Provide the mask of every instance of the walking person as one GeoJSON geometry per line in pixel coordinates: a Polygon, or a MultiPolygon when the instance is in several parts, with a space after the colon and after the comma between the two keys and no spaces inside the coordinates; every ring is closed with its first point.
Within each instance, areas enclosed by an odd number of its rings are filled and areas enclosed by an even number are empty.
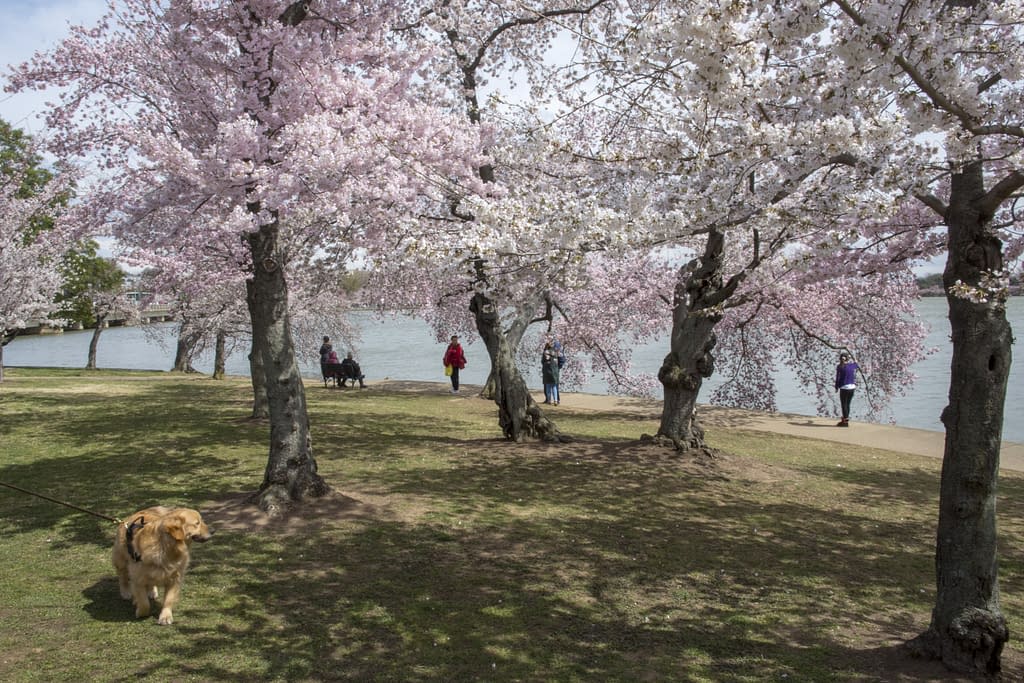
{"type": "Polygon", "coordinates": [[[851,403],[856,389],[856,372],[860,369],[858,364],[853,361],[849,353],[843,351],[839,357],[839,363],[836,369],[835,387],[839,392],[841,411],[841,419],[837,426],[842,427],[849,427],[849,420],[851,403]]]}
{"type": "Polygon", "coordinates": [[[443,357],[443,362],[446,369],[446,374],[449,374],[452,386],[451,393],[457,394],[459,390],[459,373],[461,369],[465,368],[466,360],[457,335],[453,335],[443,357]]]}
{"type": "Polygon", "coordinates": [[[541,366],[545,397],[544,403],[548,404],[559,405],[559,388],[560,360],[559,355],[551,342],[545,344],[542,354],[541,366]]]}

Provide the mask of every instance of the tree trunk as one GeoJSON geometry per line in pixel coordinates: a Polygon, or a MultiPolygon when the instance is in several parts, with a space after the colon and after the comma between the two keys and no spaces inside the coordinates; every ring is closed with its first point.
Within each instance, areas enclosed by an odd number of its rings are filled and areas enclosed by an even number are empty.
{"type": "Polygon", "coordinates": [[[226,343],[227,333],[223,330],[218,330],[216,335],[213,379],[220,380],[224,380],[226,373],[226,343]]]}
{"type": "Polygon", "coordinates": [[[497,395],[497,378],[494,367],[492,366],[480,394],[482,398],[494,400],[497,395]]]}
{"type": "Polygon", "coordinates": [[[197,372],[192,365],[192,359],[195,349],[201,338],[201,334],[191,328],[187,322],[183,321],[179,328],[179,333],[177,338],[175,358],[172,368],[172,372],[194,373],[197,372]]]}
{"type": "MultiPolygon", "coordinates": [[[[533,303],[519,307],[516,315],[508,330],[503,332],[505,340],[509,348],[509,354],[513,359],[517,356],[520,344],[530,324],[537,320],[536,316],[537,308],[542,304],[545,297],[542,294],[534,298],[533,303]]],[[[497,395],[497,377],[493,363],[481,394],[483,398],[494,400],[497,395]]]]}
{"type": "Polygon", "coordinates": [[[250,367],[250,375],[253,388],[253,405],[251,419],[264,419],[269,418],[269,407],[266,389],[266,380],[262,362],[260,355],[255,351],[255,345],[253,345],[248,356],[250,367]]]}
{"type": "Polygon", "coordinates": [[[1006,621],[1000,609],[996,547],[996,490],[1006,387],[1011,361],[1012,333],[1005,314],[1005,294],[992,296],[983,304],[948,294],[949,288],[958,281],[977,287],[983,272],[1003,270],[1002,245],[990,227],[991,216],[979,207],[985,191],[980,162],[953,176],[946,220],[948,232],[948,257],[942,281],[947,290],[953,349],[948,404],[941,414],[946,433],[940,488],[940,505],[936,547],[936,601],[929,630],[910,643],[915,651],[939,659],[952,671],[990,675],[1001,670],[1000,654],[1009,637],[1006,621]]]}
{"type": "Polygon", "coordinates": [[[488,350],[495,387],[494,399],[499,411],[499,422],[505,438],[519,442],[526,438],[535,438],[552,442],[568,441],[567,437],[560,434],[555,424],[546,418],[543,412],[533,399],[515,363],[511,348],[501,329],[500,320],[495,304],[482,293],[476,293],[471,301],[470,310],[474,313],[477,329],[488,350]]]}
{"type": "Polygon", "coordinates": [[[96,324],[90,341],[86,369],[93,370],[97,369],[97,355],[98,343],[107,319],[107,315],[99,315],[96,319],[96,324]]]}
{"type": "Polygon", "coordinates": [[[673,300],[673,325],[670,339],[671,351],[665,358],[658,374],[664,389],[664,398],[661,421],[656,439],[668,441],[679,451],[696,450],[711,453],[704,440],[704,432],[697,419],[696,406],[703,380],[713,374],[714,366],[713,349],[717,342],[714,329],[723,316],[717,307],[737,287],[735,282],[723,286],[724,235],[716,231],[709,235],[703,255],[680,269],[673,300]]]}
{"type": "Polygon", "coordinates": [[[269,456],[263,482],[253,498],[271,517],[283,513],[294,503],[326,494],[330,489],[319,475],[313,453],[304,388],[296,359],[291,335],[283,257],[278,248],[278,226],[275,221],[248,236],[254,267],[253,277],[247,281],[247,301],[252,321],[254,350],[263,367],[271,427],[269,456]]]}

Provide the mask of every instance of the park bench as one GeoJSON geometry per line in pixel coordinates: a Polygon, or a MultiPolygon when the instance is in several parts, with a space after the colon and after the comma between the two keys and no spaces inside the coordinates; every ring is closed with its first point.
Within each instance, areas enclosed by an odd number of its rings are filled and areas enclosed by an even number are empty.
{"type": "Polygon", "coordinates": [[[334,380],[334,386],[345,387],[347,380],[351,380],[353,384],[360,379],[358,376],[346,372],[344,366],[340,363],[329,363],[322,366],[323,380],[326,388],[330,380],[334,380]]]}
{"type": "Polygon", "coordinates": [[[335,386],[340,386],[342,381],[345,379],[345,374],[340,363],[329,363],[321,366],[322,368],[323,379],[325,387],[327,387],[330,380],[333,380],[335,386]]]}

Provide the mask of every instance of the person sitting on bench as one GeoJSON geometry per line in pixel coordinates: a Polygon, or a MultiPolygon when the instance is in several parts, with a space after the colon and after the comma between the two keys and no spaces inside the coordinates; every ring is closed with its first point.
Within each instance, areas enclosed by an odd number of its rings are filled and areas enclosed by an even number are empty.
{"type": "Polygon", "coordinates": [[[328,344],[328,349],[326,355],[326,361],[322,366],[322,372],[325,385],[326,387],[329,381],[333,380],[334,387],[341,386],[341,379],[343,375],[343,370],[337,356],[336,352],[330,349],[328,344]]]}
{"type": "Polygon", "coordinates": [[[361,372],[360,365],[353,358],[352,352],[348,352],[346,357],[341,363],[342,374],[341,379],[341,386],[345,388],[347,380],[351,380],[353,388],[357,379],[360,387],[365,389],[364,376],[361,372]]]}

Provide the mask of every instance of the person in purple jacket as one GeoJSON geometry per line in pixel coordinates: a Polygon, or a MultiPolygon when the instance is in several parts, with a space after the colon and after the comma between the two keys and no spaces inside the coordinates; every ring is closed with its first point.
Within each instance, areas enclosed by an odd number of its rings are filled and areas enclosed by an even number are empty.
{"type": "Polygon", "coordinates": [[[860,369],[858,364],[852,360],[849,353],[843,351],[839,357],[839,363],[836,370],[835,389],[839,391],[841,409],[842,413],[841,421],[836,425],[840,427],[848,427],[851,403],[856,389],[856,372],[860,369]]]}

